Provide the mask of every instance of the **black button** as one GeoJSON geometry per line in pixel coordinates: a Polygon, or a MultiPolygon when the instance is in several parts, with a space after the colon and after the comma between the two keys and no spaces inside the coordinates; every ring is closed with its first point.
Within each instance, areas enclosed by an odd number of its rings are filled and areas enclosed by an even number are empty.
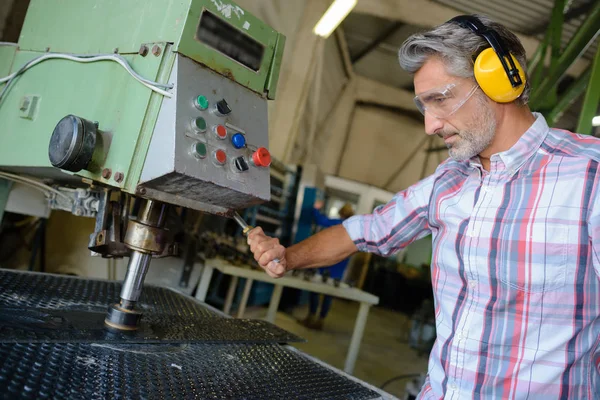
{"type": "Polygon", "coordinates": [[[244,172],[249,170],[249,166],[247,160],[242,156],[239,157],[235,158],[234,163],[235,167],[241,172],[244,172]]]}
{"type": "Polygon", "coordinates": [[[217,111],[222,115],[227,115],[231,113],[232,111],[227,102],[225,99],[223,99],[217,102],[217,111]]]}

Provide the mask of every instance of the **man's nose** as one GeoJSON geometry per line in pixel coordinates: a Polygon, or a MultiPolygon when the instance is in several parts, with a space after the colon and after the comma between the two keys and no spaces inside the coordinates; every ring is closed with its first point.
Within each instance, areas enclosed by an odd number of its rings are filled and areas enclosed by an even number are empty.
{"type": "Polygon", "coordinates": [[[433,135],[437,132],[442,128],[444,124],[442,119],[436,118],[426,111],[425,114],[425,130],[428,135],[433,135]]]}

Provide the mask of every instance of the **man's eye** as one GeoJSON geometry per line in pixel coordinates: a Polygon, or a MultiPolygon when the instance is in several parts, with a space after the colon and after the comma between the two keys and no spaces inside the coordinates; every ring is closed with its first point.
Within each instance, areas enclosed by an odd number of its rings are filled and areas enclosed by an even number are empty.
{"type": "Polygon", "coordinates": [[[443,103],[446,99],[445,97],[437,97],[439,98],[434,98],[432,101],[437,104],[439,104],[443,103]]]}

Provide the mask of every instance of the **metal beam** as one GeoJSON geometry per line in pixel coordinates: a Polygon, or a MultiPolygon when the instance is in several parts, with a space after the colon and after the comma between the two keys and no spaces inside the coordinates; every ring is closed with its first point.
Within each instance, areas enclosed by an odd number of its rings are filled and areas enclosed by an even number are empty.
{"type": "Polygon", "coordinates": [[[534,93],[531,97],[531,103],[535,105],[542,101],[551,91],[568,69],[579,57],[588,45],[591,42],[596,38],[599,32],[598,27],[600,24],[600,2],[596,2],[595,6],[592,11],[580,27],[560,56],[555,64],[550,69],[539,87],[534,89],[534,93]]]}
{"type": "MultiPolygon", "coordinates": [[[[541,85],[545,73],[547,72],[545,63],[548,47],[551,51],[550,64],[550,69],[555,67],[560,57],[561,49],[561,41],[563,32],[564,12],[566,0],[556,0],[551,15],[550,24],[547,29],[546,33],[542,42],[536,51],[532,61],[531,76],[531,80],[530,84],[532,88],[537,88],[541,85]]],[[[551,107],[557,103],[556,85],[548,95],[544,97],[544,104],[543,108],[547,108],[551,107]]]]}
{"type": "Polygon", "coordinates": [[[420,112],[416,111],[407,110],[403,108],[391,105],[382,104],[378,102],[367,101],[357,100],[356,103],[357,106],[369,107],[376,108],[388,111],[395,114],[406,117],[409,117],[423,124],[423,116],[420,112]]]}
{"type": "Polygon", "coordinates": [[[554,107],[546,116],[549,125],[553,127],[567,109],[585,90],[591,75],[591,65],[583,74],[572,83],[564,93],[560,95],[560,99],[554,107]]]}
{"type": "Polygon", "coordinates": [[[584,100],[577,129],[577,133],[586,134],[592,134],[592,120],[598,111],[598,107],[600,103],[600,45],[597,50],[591,70],[591,74],[584,100]]]}
{"type": "Polygon", "coordinates": [[[382,43],[396,33],[403,23],[397,21],[393,23],[379,35],[369,44],[364,48],[356,55],[351,59],[353,65],[355,64],[363,58],[382,43]]]}
{"type": "Polygon", "coordinates": [[[360,76],[356,76],[356,80],[357,85],[356,92],[356,100],[368,103],[375,103],[409,111],[413,112],[417,110],[413,99],[415,93],[402,89],[360,76]]]}
{"type": "MultiPolygon", "coordinates": [[[[429,159],[431,154],[431,151],[426,151],[425,159],[423,164],[421,173],[420,177],[420,181],[424,179],[426,175],[427,169],[429,163],[429,159]]],[[[429,136],[429,141],[427,150],[431,150],[434,146],[434,136],[429,136]]]]}
{"type": "Polygon", "coordinates": [[[551,17],[550,25],[548,33],[549,37],[549,44],[551,47],[551,61],[550,68],[553,68],[557,63],[561,53],[562,36],[563,32],[565,0],[555,0],[554,8],[551,17]]]}
{"type": "Polygon", "coordinates": [[[418,150],[430,139],[429,136],[426,135],[413,150],[410,155],[399,167],[396,171],[390,175],[390,177],[382,187],[387,188],[393,183],[404,169],[411,163],[414,158],[419,152],[418,150]]]}
{"type": "Polygon", "coordinates": [[[8,199],[9,194],[11,190],[12,182],[4,179],[0,179],[0,231],[1,229],[1,224],[5,210],[8,199]]]}

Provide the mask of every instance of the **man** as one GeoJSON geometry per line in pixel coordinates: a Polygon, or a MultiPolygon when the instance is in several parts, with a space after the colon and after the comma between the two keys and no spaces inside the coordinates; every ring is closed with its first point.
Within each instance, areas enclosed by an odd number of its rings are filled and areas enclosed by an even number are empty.
{"type": "MultiPolygon", "coordinates": [[[[328,314],[333,300],[332,296],[323,295],[322,301],[320,301],[321,295],[311,292],[309,298],[309,314],[301,323],[310,329],[323,330],[324,321],[328,314]],[[319,317],[317,314],[320,305],[319,317]]],[[[340,218],[330,218],[322,214],[320,211],[324,205],[323,200],[319,200],[314,203],[313,210],[313,219],[319,227],[326,228],[342,224],[344,220],[349,218],[354,215],[354,211],[350,203],[346,203],[339,209],[338,214],[340,218]]],[[[326,274],[333,279],[342,279],[349,261],[347,258],[339,262],[326,268],[321,268],[320,271],[322,274],[326,274]]]]}
{"type": "MultiPolygon", "coordinates": [[[[451,157],[439,166],[433,175],[398,193],[392,200],[369,215],[357,216],[286,249],[257,229],[250,234],[249,243],[259,263],[272,276],[280,276],[288,270],[332,264],[360,250],[389,255],[427,234],[433,235],[432,278],[435,302],[437,339],[430,355],[428,376],[419,397],[423,399],[583,399],[600,398],[600,213],[598,163],[600,156],[600,141],[595,138],[549,128],[544,118],[527,107],[528,87],[512,102],[493,102],[474,79],[474,57],[490,46],[487,39],[463,24],[452,20],[426,33],[412,35],[399,51],[401,67],[413,74],[417,105],[424,112],[426,133],[444,138],[451,157]]],[[[524,70],[526,54],[515,35],[502,26],[480,16],[481,24],[494,29],[524,70]]]]}

